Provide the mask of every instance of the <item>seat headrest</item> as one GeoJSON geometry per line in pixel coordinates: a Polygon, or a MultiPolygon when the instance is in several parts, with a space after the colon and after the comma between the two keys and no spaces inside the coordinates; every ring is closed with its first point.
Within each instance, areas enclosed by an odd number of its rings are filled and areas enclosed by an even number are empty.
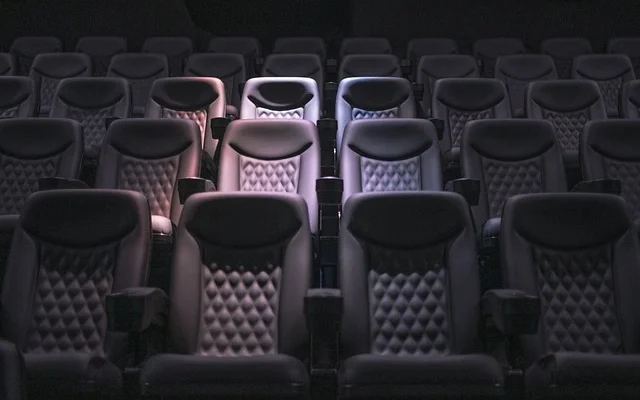
{"type": "Polygon", "coordinates": [[[633,67],[628,56],[619,54],[590,54],[576,57],[573,61],[573,68],[578,75],[586,79],[601,80],[609,80],[618,78],[632,71],[633,67]]]}
{"type": "Polygon", "coordinates": [[[315,54],[322,58],[326,58],[326,47],[323,39],[318,37],[290,37],[286,38],[280,38],[275,41],[272,54],[315,54]]]}
{"type": "Polygon", "coordinates": [[[30,196],[23,209],[20,219],[20,225],[28,234],[57,245],[71,246],[75,248],[92,247],[109,244],[124,238],[132,232],[137,226],[150,223],[149,205],[147,199],[139,192],[116,190],[80,189],[78,190],[54,190],[37,192],[30,196]]]}
{"type": "MultiPolygon", "coordinates": [[[[630,229],[634,229],[630,217],[627,212],[627,205],[621,196],[601,194],[567,193],[515,195],[506,201],[503,217],[503,226],[512,229],[526,240],[534,244],[550,248],[572,250],[600,246],[614,241],[630,229]],[[508,218],[511,222],[510,227],[504,224],[508,218]]],[[[505,236],[513,233],[505,231],[505,236]]]]}
{"type": "Polygon", "coordinates": [[[468,77],[475,74],[477,71],[477,63],[475,58],[468,55],[453,54],[449,55],[445,55],[423,56],[420,60],[419,69],[425,74],[436,79],[448,77],[468,77]]]}
{"type": "Polygon", "coordinates": [[[193,44],[191,39],[186,37],[153,37],[151,38],[147,38],[143,44],[142,51],[146,53],[159,53],[174,56],[184,55],[192,52],[193,48],[193,44]]]}
{"type": "Polygon", "coordinates": [[[264,72],[270,76],[293,77],[312,77],[323,70],[322,61],[318,55],[314,54],[272,54],[266,58],[264,65],[264,72]]]}
{"type": "Polygon", "coordinates": [[[352,195],[345,203],[343,214],[343,224],[357,239],[383,247],[399,249],[409,249],[424,248],[451,241],[470,225],[469,208],[463,197],[455,193],[443,192],[388,192],[386,193],[360,193],[352,195]]]}
{"type": "Polygon", "coordinates": [[[225,142],[238,153],[242,155],[265,160],[275,160],[293,157],[303,153],[319,140],[316,126],[311,121],[303,120],[288,120],[237,120],[232,122],[227,129],[225,136],[225,142]]]}
{"type": "Polygon", "coordinates": [[[168,63],[166,55],[162,54],[130,53],[116,55],[112,58],[109,70],[109,75],[115,74],[118,76],[131,79],[140,79],[138,80],[148,79],[166,74],[168,69],[168,63]]]}
{"type": "Polygon", "coordinates": [[[357,54],[345,56],[340,67],[341,75],[370,77],[381,76],[396,76],[401,77],[402,73],[399,61],[396,56],[389,54],[357,54]]]}
{"type": "Polygon", "coordinates": [[[530,159],[541,155],[557,145],[554,127],[550,121],[542,120],[493,119],[495,120],[478,120],[468,122],[465,128],[465,141],[467,145],[477,152],[480,156],[503,161],[514,161],[530,159]]]}
{"type": "Polygon", "coordinates": [[[392,47],[390,41],[385,38],[363,37],[353,37],[351,38],[347,38],[342,41],[340,49],[340,58],[352,54],[392,54],[392,47]]]}
{"type": "Polygon", "coordinates": [[[412,90],[410,82],[406,79],[394,77],[356,77],[352,78],[345,78],[339,84],[338,91],[338,95],[347,102],[350,106],[372,111],[378,111],[385,110],[397,107],[412,98],[412,90]]]}
{"type": "Polygon", "coordinates": [[[595,151],[605,157],[622,161],[635,162],[640,161],[640,120],[607,120],[605,121],[591,121],[586,124],[583,134],[585,143],[595,151]]]}
{"type": "Polygon", "coordinates": [[[33,81],[27,77],[17,76],[2,76],[0,79],[0,93],[3,93],[0,97],[0,108],[5,109],[15,107],[25,101],[31,96],[33,95],[35,90],[33,81]]]}
{"type": "Polygon", "coordinates": [[[541,52],[549,55],[555,58],[568,59],[572,59],[577,55],[592,53],[592,47],[590,41],[585,38],[556,38],[554,39],[549,39],[543,42],[541,46],[541,52]]]}
{"type": "Polygon", "coordinates": [[[117,54],[127,52],[127,39],[123,37],[84,37],[79,40],[76,47],[76,51],[86,53],[92,55],[92,56],[103,57],[111,56],[117,54]]]}
{"type": "Polygon", "coordinates": [[[422,55],[439,55],[456,54],[458,51],[458,46],[455,40],[447,38],[422,38],[418,39],[412,39],[408,44],[408,50],[410,54],[410,57],[414,57],[422,55]]]}
{"type": "Polygon", "coordinates": [[[207,108],[219,98],[224,95],[224,84],[219,78],[195,77],[174,77],[172,78],[162,78],[155,81],[152,86],[150,96],[155,102],[164,107],[180,111],[188,111],[196,109],[207,108]]]}
{"type": "Polygon", "coordinates": [[[261,50],[260,42],[256,38],[250,37],[221,37],[219,38],[214,38],[209,42],[208,51],[222,53],[236,53],[241,54],[246,57],[252,55],[256,56],[260,54],[261,50]]]}
{"type": "Polygon", "coordinates": [[[0,153],[19,159],[44,159],[61,153],[75,143],[82,148],[83,138],[82,127],[77,121],[68,119],[48,118],[23,118],[19,119],[12,119],[0,120],[0,153]]]}
{"type": "Polygon", "coordinates": [[[81,53],[47,53],[45,54],[39,54],[35,59],[33,63],[32,70],[46,77],[59,79],[77,76],[88,73],[92,66],[92,61],[89,55],[81,53]]]}
{"type": "Polygon", "coordinates": [[[255,106],[277,111],[282,111],[305,107],[313,98],[318,96],[318,89],[317,84],[312,78],[294,77],[264,77],[260,78],[252,78],[245,83],[244,94],[255,106]]]}
{"type": "Polygon", "coordinates": [[[245,66],[245,61],[241,54],[217,53],[204,53],[200,54],[195,54],[190,57],[187,63],[186,68],[187,75],[198,76],[213,76],[222,79],[232,76],[241,72],[244,74],[245,66]]]}
{"type": "Polygon", "coordinates": [[[412,119],[381,119],[379,120],[358,120],[350,121],[346,127],[342,146],[346,146],[360,156],[383,161],[403,160],[421,155],[438,143],[437,134],[433,125],[426,120],[412,119]]]}
{"type": "Polygon", "coordinates": [[[183,209],[180,228],[184,228],[198,240],[215,246],[240,249],[265,247],[287,241],[300,231],[309,231],[307,207],[305,202],[300,196],[281,193],[222,193],[218,193],[200,193],[189,197],[183,209]]]}
{"type": "Polygon", "coordinates": [[[10,50],[13,53],[18,53],[22,55],[33,57],[39,54],[58,52],[62,51],[62,42],[57,37],[46,37],[18,37],[13,43],[10,50]]]}
{"type": "Polygon", "coordinates": [[[553,59],[547,55],[525,54],[519,55],[498,56],[495,69],[497,74],[501,74],[508,78],[517,80],[530,81],[545,78],[556,79],[557,75],[553,59]]]}
{"type": "Polygon", "coordinates": [[[126,97],[131,96],[129,83],[124,78],[80,77],[75,78],[68,78],[61,81],[57,90],[57,96],[65,103],[70,106],[81,109],[97,109],[109,107],[121,101],[126,97]]]}
{"type": "Polygon", "coordinates": [[[501,55],[525,53],[524,43],[520,39],[512,38],[489,38],[487,39],[481,39],[476,41],[473,46],[473,53],[493,58],[495,58],[501,55]]]}
{"type": "Polygon", "coordinates": [[[444,78],[436,82],[434,90],[434,96],[447,107],[465,111],[485,110],[493,107],[507,98],[507,93],[503,82],[496,79],[484,78],[444,78]]]}
{"type": "Polygon", "coordinates": [[[584,80],[557,80],[553,81],[542,81],[534,82],[529,85],[529,94],[531,99],[543,108],[560,112],[572,112],[585,109],[591,106],[601,100],[601,94],[598,86],[596,82],[584,80]]]}

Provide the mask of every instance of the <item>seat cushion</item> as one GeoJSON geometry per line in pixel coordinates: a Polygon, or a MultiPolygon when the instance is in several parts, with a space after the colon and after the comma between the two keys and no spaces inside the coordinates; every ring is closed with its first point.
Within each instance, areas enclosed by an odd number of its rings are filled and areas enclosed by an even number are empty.
{"type": "Polygon", "coordinates": [[[640,355],[615,355],[572,353],[556,353],[545,356],[532,365],[525,373],[525,389],[529,398],[542,399],[560,398],[565,399],[640,398],[640,355]]]}
{"type": "Polygon", "coordinates": [[[153,215],[151,218],[152,226],[152,230],[154,234],[157,234],[169,236],[173,234],[173,225],[171,220],[165,217],[157,215],[153,215]]]}
{"type": "Polygon", "coordinates": [[[122,378],[121,371],[113,364],[101,357],[85,353],[51,353],[49,354],[25,354],[25,360],[29,397],[34,399],[65,396],[69,398],[80,395],[91,395],[91,398],[106,398],[122,393],[122,378]]]}
{"type": "Polygon", "coordinates": [[[472,398],[480,397],[485,398],[499,397],[504,395],[504,376],[500,366],[492,357],[481,355],[432,356],[403,356],[359,355],[348,359],[341,368],[339,378],[339,392],[341,398],[393,398],[410,397],[414,398],[440,396],[472,398]]]}
{"type": "Polygon", "coordinates": [[[286,355],[251,356],[245,357],[214,357],[168,354],[162,354],[151,358],[146,362],[141,374],[142,394],[150,396],[158,395],[171,396],[179,396],[184,400],[189,396],[208,396],[226,398],[264,397],[285,398],[307,398],[309,391],[309,380],[305,365],[297,359],[286,355]]]}

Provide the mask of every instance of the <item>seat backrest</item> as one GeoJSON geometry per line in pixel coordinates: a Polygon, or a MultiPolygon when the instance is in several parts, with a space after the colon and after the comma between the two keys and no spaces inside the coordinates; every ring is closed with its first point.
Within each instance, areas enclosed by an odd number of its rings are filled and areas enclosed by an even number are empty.
{"type": "Polygon", "coordinates": [[[133,115],[137,117],[143,117],[152,85],[156,79],[164,78],[169,76],[169,69],[166,56],[161,54],[148,54],[128,53],[113,56],[108,72],[106,76],[124,78],[131,84],[133,103],[133,115]]]}
{"type": "Polygon", "coordinates": [[[338,73],[338,80],[342,80],[346,78],[355,77],[403,77],[402,70],[399,59],[395,55],[389,54],[357,54],[345,56],[341,61],[338,73]]]}
{"type": "Polygon", "coordinates": [[[521,337],[525,362],[535,362],[547,353],[570,352],[605,354],[636,353],[640,350],[637,307],[637,293],[640,282],[637,267],[640,263],[637,231],[633,226],[622,197],[602,194],[567,193],[563,194],[538,194],[519,196],[510,199],[505,206],[500,237],[503,269],[506,287],[540,297],[542,307],[538,334],[521,337]]]}
{"type": "Polygon", "coordinates": [[[9,51],[16,58],[18,75],[28,75],[30,71],[35,58],[38,54],[61,52],[63,51],[63,45],[60,39],[53,37],[45,37],[47,36],[35,37],[20,37],[14,40],[9,51]]]}
{"type": "Polygon", "coordinates": [[[493,78],[495,74],[494,71],[496,59],[500,56],[509,55],[522,54],[526,52],[524,44],[521,39],[513,38],[489,38],[485,39],[481,39],[474,42],[472,52],[474,56],[480,64],[481,70],[481,76],[489,78],[493,78]]]}
{"type": "Polygon", "coordinates": [[[259,72],[256,68],[255,62],[262,56],[262,47],[258,39],[251,37],[219,37],[211,39],[209,43],[207,51],[215,53],[228,53],[239,54],[243,56],[245,60],[245,66],[247,78],[258,76],[259,72]]]}
{"type": "Polygon", "coordinates": [[[107,357],[116,362],[125,360],[129,350],[127,334],[109,332],[107,328],[106,295],[128,288],[145,286],[151,239],[149,206],[141,194],[126,191],[96,190],[43,190],[32,195],[24,208],[14,235],[0,296],[2,336],[15,343],[25,353],[41,355],[57,353],[88,353],[107,357]]]}
{"type": "Polygon", "coordinates": [[[299,196],[279,193],[201,193],[190,197],[186,202],[176,237],[172,283],[169,329],[172,351],[182,354],[221,357],[284,354],[303,359],[308,355],[308,336],[303,309],[304,299],[312,277],[312,243],[305,204],[299,196]]]}
{"type": "Polygon", "coordinates": [[[317,54],[273,54],[266,57],[263,67],[262,74],[263,77],[306,77],[315,80],[321,90],[324,88],[324,68],[322,60],[317,54]]]}
{"type": "Polygon", "coordinates": [[[0,76],[10,76],[17,75],[17,71],[15,63],[14,58],[10,53],[0,53],[0,76]]]}
{"type": "Polygon", "coordinates": [[[607,44],[606,52],[613,54],[623,54],[628,56],[632,63],[636,76],[640,76],[640,37],[622,37],[618,38],[611,38],[607,44]]]}
{"type": "Polygon", "coordinates": [[[392,54],[393,50],[390,42],[387,38],[365,37],[353,37],[351,38],[347,38],[342,41],[339,52],[339,56],[340,60],[349,55],[368,54],[392,54]]]}
{"type": "Polygon", "coordinates": [[[224,85],[227,104],[240,108],[241,98],[241,94],[240,84],[246,81],[245,61],[242,55],[229,53],[201,53],[190,56],[187,62],[184,73],[184,77],[211,77],[220,79],[224,85]]]}
{"type": "Polygon", "coordinates": [[[473,120],[486,119],[511,118],[511,108],[505,85],[501,80],[486,78],[446,78],[436,81],[433,97],[432,112],[433,117],[443,119],[445,123],[445,131],[441,143],[441,151],[454,153],[459,151],[463,138],[463,134],[466,123],[473,120]]]}
{"type": "Polygon", "coordinates": [[[47,53],[36,56],[33,62],[29,76],[34,82],[39,101],[39,115],[45,116],[49,114],[58,85],[62,79],[74,77],[87,77],[92,76],[92,63],[91,59],[87,54],[79,53],[47,53]]]}
{"type": "Polygon", "coordinates": [[[407,79],[392,77],[358,77],[354,78],[346,78],[339,83],[336,100],[336,118],[338,123],[337,136],[337,152],[341,150],[342,137],[347,123],[352,120],[369,119],[402,118],[416,118],[416,112],[412,88],[410,83],[407,79]]]}
{"type": "Polygon", "coordinates": [[[424,110],[430,114],[433,92],[436,81],[443,78],[476,78],[480,77],[480,72],[475,58],[469,55],[452,54],[450,55],[432,55],[424,56],[420,58],[416,75],[416,82],[424,85],[424,91],[423,98],[421,103],[424,110]]]}
{"type": "Polygon", "coordinates": [[[504,203],[508,198],[520,194],[546,192],[565,192],[567,187],[560,145],[556,138],[553,125],[549,121],[535,120],[486,120],[472,121],[466,125],[461,150],[461,177],[480,180],[480,195],[478,205],[471,208],[477,228],[480,229],[489,218],[501,218],[504,203]]]}
{"type": "Polygon", "coordinates": [[[447,55],[456,54],[460,51],[455,40],[446,38],[416,38],[409,41],[407,45],[407,59],[417,63],[420,58],[424,56],[439,55],[447,55]]]}
{"type": "Polygon", "coordinates": [[[572,79],[585,79],[594,81],[598,84],[609,117],[617,118],[620,114],[619,113],[620,92],[624,83],[635,79],[635,74],[630,60],[626,55],[616,54],[593,54],[587,55],[577,56],[574,60],[572,68],[572,79]]]}
{"type": "Polygon", "coordinates": [[[556,65],[557,72],[560,79],[570,79],[573,60],[576,56],[593,53],[593,49],[589,40],[585,38],[552,38],[541,42],[540,53],[548,55],[552,57],[556,65]]]}
{"type": "Polygon", "coordinates": [[[84,158],[96,160],[99,156],[106,132],[106,119],[111,117],[124,118],[130,118],[132,110],[132,102],[130,84],[123,78],[82,77],[84,78],[70,78],[64,79],[60,82],[51,107],[50,116],[57,118],[66,118],[78,121],[82,126],[84,134],[84,158]]]}
{"type": "Polygon", "coordinates": [[[321,117],[321,102],[317,82],[310,78],[292,77],[261,77],[249,79],[244,86],[240,115],[240,119],[303,119],[315,122],[321,117]]]}
{"type": "Polygon", "coordinates": [[[584,179],[590,180],[607,179],[620,180],[622,185],[621,195],[627,202],[636,227],[640,228],[640,141],[638,137],[640,133],[640,121],[632,120],[610,120],[608,121],[593,121],[586,124],[580,143],[580,162],[584,179]]]}
{"type": "Polygon", "coordinates": [[[272,52],[274,54],[314,54],[320,57],[323,63],[326,58],[327,52],[325,42],[321,37],[284,37],[283,38],[279,38],[275,41],[272,52]]]}
{"type": "Polygon", "coordinates": [[[183,71],[188,57],[193,53],[193,44],[191,39],[187,37],[152,37],[146,39],[143,44],[141,51],[144,53],[164,54],[167,58],[170,76],[182,76],[183,71]]]}
{"type": "Polygon", "coordinates": [[[89,54],[93,62],[93,70],[94,76],[106,76],[112,57],[117,54],[126,53],[128,48],[128,43],[126,38],[122,37],[84,37],[79,39],[76,45],[75,51],[81,53],[89,54]]]}
{"type": "Polygon", "coordinates": [[[164,119],[129,119],[112,122],[105,140],[96,177],[96,188],[138,191],[146,196],[150,205],[151,215],[169,218],[177,226],[182,207],[179,201],[177,190],[177,183],[180,178],[197,177],[200,170],[201,149],[200,144],[200,133],[196,123],[191,121],[164,119]]]}
{"type": "Polygon", "coordinates": [[[556,68],[553,59],[547,55],[524,54],[520,55],[501,56],[497,58],[495,68],[495,78],[504,82],[508,92],[512,109],[513,116],[521,118],[525,116],[525,110],[526,90],[530,82],[544,80],[554,80],[558,79],[556,68]]]}
{"type": "Polygon", "coordinates": [[[634,80],[624,84],[621,91],[619,108],[620,116],[627,119],[640,119],[640,80],[634,80]]]}
{"type": "Polygon", "coordinates": [[[10,118],[22,118],[36,116],[37,98],[35,91],[35,86],[32,80],[27,77],[19,76],[0,76],[0,93],[3,93],[0,97],[0,120],[10,118]]]}
{"type": "Polygon", "coordinates": [[[443,185],[440,152],[435,128],[429,121],[417,119],[401,119],[351,121],[347,124],[343,137],[339,168],[340,176],[344,180],[343,203],[354,193],[367,192],[442,190],[443,185]]]}
{"type": "Polygon", "coordinates": [[[315,232],[317,224],[317,196],[315,190],[316,180],[320,178],[320,150],[317,128],[312,122],[301,120],[236,120],[229,125],[221,148],[218,191],[274,192],[297,193],[306,199],[311,229],[315,232]]]}
{"type": "Polygon", "coordinates": [[[343,294],[343,318],[341,336],[345,357],[366,353],[387,356],[434,356],[475,352],[478,333],[480,283],[475,234],[468,205],[460,195],[446,192],[418,192],[414,193],[364,193],[352,195],[343,208],[338,253],[339,284],[343,294]]]}
{"type": "Polygon", "coordinates": [[[552,122],[565,157],[565,161],[577,161],[580,136],[586,123],[591,120],[607,119],[606,110],[598,86],[595,82],[584,80],[558,80],[556,81],[546,81],[534,82],[529,85],[527,92],[527,117],[531,119],[544,119],[552,122]]]}
{"type": "Polygon", "coordinates": [[[223,82],[216,78],[190,77],[159,78],[153,83],[145,113],[145,118],[159,118],[186,119],[196,121],[200,130],[201,148],[213,156],[218,141],[213,139],[211,132],[211,119],[225,117],[226,102],[223,82]]]}

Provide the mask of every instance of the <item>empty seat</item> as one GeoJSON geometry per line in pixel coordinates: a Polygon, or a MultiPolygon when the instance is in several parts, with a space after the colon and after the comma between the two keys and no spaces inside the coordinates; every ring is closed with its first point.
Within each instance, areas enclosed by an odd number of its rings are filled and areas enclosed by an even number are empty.
{"type": "Polygon", "coordinates": [[[619,115],[620,92],[624,83],[635,79],[635,74],[630,60],[626,55],[606,54],[599,54],[595,55],[584,55],[575,57],[572,68],[572,79],[588,79],[596,82],[600,88],[601,94],[609,117],[617,118],[619,115]]]}
{"type": "Polygon", "coordinates": [[[74,77],[87,77],[92,75],[92,63],[91,59],[88,55],[80,53],[49,53],[36,56],[31,69],[29,76],[34,82],[39,101],[39,107],[38,114],[42,116],[49,115],[52,103],[59,83],[62,79],[74,77]]]}
{"type": "Polygon", "coordinates": [[[473,54],[480,64],[481,68],[481,75],[484,77],[493,78],[495,74],[494,71],[496,59],[500,56],[509,55],[522,54],[526,52],[525,46],[520,39],[512,38],[490,38],[477,40],[473,45],[473,54]]]}
{"type": "Polygon", "coordinates": [[[359,54],[355,55],[349,55],[343,58],[340,64],[338,75],[339,80],[351,77],[403,77],[402,70],[399,59],[396,56],[388,54],[359,54]]]}
{"type": "Polygon", "coordinates": [[[108,76],[113,77],[125,78],[131,85],[133,104],[133,116],[139,117],[143,116],[151,88],[155,80],[161,78],[168,77],[169,73],[168,65],[166,56],[159,54],[132,54],[120,54],[113,57],[107,74],[108,76]]]}
{"type": "Polygon", "coordinates": [[[619,109],[621,117],[629,119],[640,119],[640,80],[634,80],[623,85],[620,98],[620,104],[619,109]]]}
{"type": "Polygon", "coordinates": [[[3,368],[0,368],[0,397],[4,400],[26,400],[26,388],[25,381],[24,360],[22,354],[14,344],[0,339],[0,364],[3,368]]]}
{"type": "Polygon", "coordinates": [[[544,81],[530,83],[527,94],[527,117],[533,119],[544,119],[550,121],[554,124],[556,134],[562,148],[565,165],[570,168],[578,167],[578,157],[579,139],[585,124],[591,120],[607,119],[607,114],[598,85],[594,82],[583,80],[559,80],[557,81],[544,81]]]}
{"type": "Polygon", "coordinates": [[[420,58],[416,76],[416,82],[424,85],[424,92],[421,104],[426,114],[429,115],[431,110],[432,96],[436,81],[443,78],[478,78],[480,74],[476,61],[472,56],[466,55],[452,54],[454,55],[440,55],[424,56],[420,58]]]}
{"type": "Polygon", "coordinates": [[[63,45],[59,38],[52,37],[22,37],[15,39],[10,48],[10,52],[16,59],[17,65],[17,71],[19,75],[27,75],[30,73],[33,62],[35,58],[38,54],[59,52],[63,51],[63,45]]]}
{"type": "Polygon", "coordinates": [[[261,77],[263,78],[253,78],[247,81],[244,89],[240,115],[240,119],[303,119],[315,122],[321,117],[321,101],[317,83],[310,78],[261,77]]]}
{"type": "Polygon", "coordinates": [[[170,76],[181,76],[185,67],[186,61],[193,51],[193,44],[191,39],[186,37],[152,37],[145,40],[142,47],[142,52],[147,53],[164,54],[167,58],[170,76]]]}
{"type": "Polygon", "coordinates": [[[205,53],[201,54],[194,54],[188,59],[184,74],[185,77],[212,77],[220,79],[224,85],[227,104],[235,107],[240,108],[242,92],[241,94],[240,84],[246,81],[245,59],[240,54],[222,53],[217,54],[205,53]]]}
{"type": "Polygon", "coordinates": [[[480,288],[474,230],[467,202],[458,194],[442,192],[422,192],[418,193],[357,193],[346,201],[342,215],[338,254],[338,268],[344,305],[341,333],[342,344],[341,355],[346,358],[339,371],[339,397],[344,399],[381,398],[444,398],[487,399],[504,396],[504,371],[494,358],[480,352],[480,288]]]}
{"type": "Polygon", "coordinates": [[[496,79],[482,78],[446,78],[437,81],[434,89],[432,109],[432,116],[444,120],[444,132],[443,139],[440,143],[445,164],[456,163],[460,161],[460,147],[463,140],[463,134],[466,123],[473,120],[486,119],[511,118],[511,108],[505,85],[502,81],[496,79]]]}
{"type": "Polygon", "coordinates": [[[211,40],[208,46],[208,51],[215,53],[226,53],[239,54],[243,56],[245,60],[245,67],[247,75],[247,78],[258,76],[259,72],[256,67],[256,63],[262,56],[262,48],[260,43],[256,38],[250,37],[218,37],[211,40]]]}
{"type": "Polygon", "coordinates": [[[319,89],[324,89],[324,68],[323,63],[320,57],[314,54],[273,54],[266,57],[263,67],[262,76],[267,77],[305,77],[313,79],[317,82],[319,89]]]}
{"type": "Polygon", "coordinates": [[[127,39],[123,37],[83,37],[77,42],[75,50],[77,52],[87,54],[91,56],[93,63],[93,70],[94,76],[106,76],[112,57],[117,54],[126,53],[128,48],[127,39]]]}
{"type": "Polygon", "coordinates": [[[457,54],[459,51],[457,43],[453,39],[439,38],[417,38],[409,41],[407,47],[406,59],[411,63],[411,80],[416,81],[418,74],[419,66],[418,66],[420,59],[424,56],[457,54]]]}
{"type": "Polygon", "coordinates": [[[316,231],[318,215],[317,197],[315,190],[316,180],[320,178],[320,150],[317,129],[312,122],[297,120],[238,120],[230,123],[222,144],[220,160],[220,171],[218,185],[218,191],[275,192],[296,193],[302,196],[307,202],[309,220],[312,231],[316,231]]]}
{"type": "Polygon", "coordinates": [[[524,373],[525,392],[530,399],[597,399],[602,398],[635,399],[640,395],[638,341],[640,337],[638,315],[636,311],[638,286],[640,282],[637,267],[640,263],[637,234],[622,198],[610,195],[569,193],[565,194],[538,194],[514,197],[505,204],[501,240],[501,249],[506,287],[540,298],[541,306],[538,333],[517,339],[518,347],[514,349],[522,364],[528,367],[524,373]]]}
{"type": "Polygon", "coordinates": [[[354,193],[371,192],[443,190],[442,171],[437,135],[433,124],[425,120],[415,119],[364,120],[352,121],[347,124],[343,137],[339,168],[340,176],[344,180],[343,203],[354,193]]]}
{"type": "Polygon", "coordinates": [[[122,374],[130,341],[126,334],[109,332],[107,328],[106,296],[113,292],[146,285],[150,240],[150,226],[149,206],[141,194],[124,191],[81,190],[50,190],[33,194],[24,207],[13,241],[0,297],[3,308],[0,318],[3,328],[3,338],[15,343],[24,354],[26,366],[28,399],[73,398],[110,399],[122,395],[122,374]]]}
{"type": "Polygon", "coordinates": [[[636,76],[640,75],[640,38],[636,37],[632,37],[624,38],[614,38],[609,41],[607,45],[607,52],[614,54],[622,54],[627,55],[630,59],[634,68],[636,76]]]}
{"type": "Polygon", "coordinates": [[[3,93],[0,97],[0,119],[15,118],[22,118],[35,116],[36,112],[37,98],[35,92],[35,86],[32,80],[27,77],[17,76],[0,76],[0,93],[3,93]]]}
{"type": "Polygon", "coordinates": [[[352,120],[398,118],[416,118],[416,111],[412,88],[410,82],[404,78],[386,77],[374,77],[372,78],[346,78],[339,83],[336,101],[336,117],[338,124],[336,143],[338,153],[341,148],[342,139],[347,123],[352,120]]]}
{"type": "Polygon", "coordinates": [[[13,56],[9,53],[0,53],[0,76],[9,76],[16,75],[16,68],[13,56]]]}
{"type": "Polygon", "coordinates": [[[191,196],[185,205],[177,234],[170,309],[168,318],[169,339],[173,354],[161,354],[148,359],[141,373],[142,395],[157,397],[169,396],[183,399],[226,398],[307,399],[309,395],[309,377],[303,361],[308,355],[308,336],[303,308],[304,298],[312,278],[312,242],[304,202],[299,196],[273,193],[204,193],[191,196]]]}
{"type": "Polygon", "coordinates": [[[584,38],[555,38],[553,39],[548,39],[542,42],[540,52],[547,55],[551,56],[554,60],[559,78],[562,79],[570,79],[573,60],[578,55],[589,54],[593,52],[591,44],[589,40],[584,38]]]}
{"type": "Polygon", "coordinates": [[[106,122],[109,117],[129,118],[132,110],[131,92],[129,83],[124,78],[103,78],[95,77],[86,78],[70,78],[62,80],[59,85],[51,107],[50,117],[66,118],[78,121],[82,125],[84,136],[84,160],[95,165],[101,151],[106,131],[106,122]]]}
{"type": "Polygon", "coordinates": [[[339,52],[339,57],[341,61],[347,55],[381,54],[392,54],[393,50],[391,44],[388,39],[384,38],[362,37],[354,37],[350,38],[347,38],[342,41],[339,52]]]}
{"type": "Polygon", "coordinates": [[[275,41],[272,52],[274,54],[314,54],[320,57],[323,62],[326,59],[327,53],[325,42],[321,37],[285,37],[284,38],[280,38],[275,41]]]}
{"type": "Polygon", "coordinates": [[[514,117],[525,117],[525,111],[526,90],[530,82],[545,80],[554,80],[558,79],[557,72],[553,60],[550,56],[544,55],[525,54],[521,55],[501,56],[496,60],[495,71],[495,78],[501,80],[505,83],[509,96],[512,109],[512,113],[514,117]]]}

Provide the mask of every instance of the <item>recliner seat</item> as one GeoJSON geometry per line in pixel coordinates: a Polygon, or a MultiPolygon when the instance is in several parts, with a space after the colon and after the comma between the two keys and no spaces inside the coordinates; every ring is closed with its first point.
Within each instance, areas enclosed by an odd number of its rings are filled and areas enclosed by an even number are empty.
{"type": "Polygon", "coordinates": [[[514,38],[489,38],[477,40],[473,45],[472,53],[480,64],[481,70],[481,76],[487,78],[494,78],[495,74],[495,63],[498,57],[508,55],[524,54],[526,50],[522,40],[514,38]]]}
{"type": "Polygon", "coordinates": [[[15,39],[10,48],[10,52],[16,59],[18,74],[24,76],[29,75],[33,63],[36,56],[40,54],[62,52],[63,50],[63,45],[59,38],[44,36],[34,36],[32,37],[20,37],[15,39]]]}
{"type": "Polygon", "coordinates": [[[636,37],[620,37],[610,39],[606,48],[607,52],[611,54],[623,54],[628,56],[632,63],[636,76],[640,75],[640,38],[636,37]]]}
{"type": "Polygon", "coordinates": [[[34,82],[27,77],[17,76],[0,76],[0,91],[3,95],[0,99],[0,120],[12,118],[23,118],[36,116],[37,110],[36,111],[37,102],[34,82]]]}
{"type": "Polygon", "coordinates": [[[416,38],[410,40],[407,45],[406,59],[411,63],[412,69],[411,79],[416,81],[418,74],[418,63],[423,56],[446,55],[453,55],[458,54],[459,50],[458,45],[453,39],[443,38],[416,38]]]}
{"type": "Polygon", "coordinates": [[[294,77],[261,77],[251,79],[246,82],[243,93],[240,115],[240,119],[302,119],[314,122],[321,118],[322,114],[321,100],[317,83],[312,78],[294,77]]]}
{"type": "Polygon", "coordinates": [[[207,50],[208,52],[217,53],[230,53],[242,55],[245,60],[245,66],[247,78],[250,78],[258,76],[259,72],[256,68],[256,63],[262,56],[262,47],[260,43],[256,38],[250,37],[217,37],[210,40],[207,50]]]}
{"type": "Polygon", "coordinates": [[[219,79],[223,82],[227,104],[232,106],[239,110],[240,108],[242,93],[240,87],[246,80],[245,60],[240,54],[222,53],[201,53],[190,56],[186,65],[184,75],[186,77],[211,77],[219,79]]]}
{"type": "Polygon", "coordinates": [[[319,90],[322,91],[324,87],[324,67],[322,59],[317,54],[273,54],[266,57],[263,67],[262,74],[263,77],[304,77],[314,79],[318,85],[319,90]]]}
{"type": "Polygon", "coordinates": [[[551,56],[554,60],[559,79],[569,79],[571,75],[572,66],[574,58],[581,55],[594,53],[589,39],[584,38],[553,38],[542,41],[540,49],[540,53],[551,56]]]}
{"type": "Polygon", "coordinates": [[[141,53],[147,53],[164,54],[167,58],[170,76],[182,76],[186,61],[193,51],[193,44],[191,39],[187,37],[152,37],[146,39],[142,46],[141,53]]]}
{"type": "Polygon", "coordinates": [[[106,76],[110,62],[114,55],[125,53],[127,52],[128,46],[127,39],[123,37],[110,37],[84,37],[78,40],[75,50],[76,52],[83,53],[90,55],[93,63],[93,70],[94,76],[106,76]]]}

